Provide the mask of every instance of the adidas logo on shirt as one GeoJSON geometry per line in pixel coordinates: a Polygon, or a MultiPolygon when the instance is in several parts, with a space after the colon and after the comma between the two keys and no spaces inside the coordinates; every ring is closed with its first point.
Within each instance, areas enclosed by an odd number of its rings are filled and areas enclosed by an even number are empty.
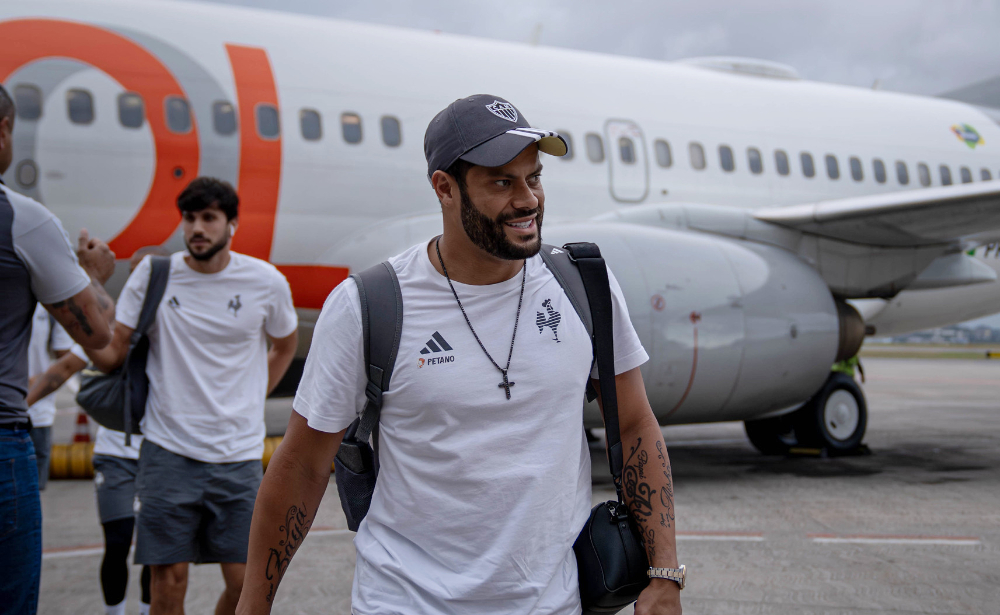
{"type": "MultiPolygon", "coordinates": [[[[420,349],[420,354],[424,355],[441,353],[454,350],[439,332],[435,331],[427,342],[424,348],[420,349]]],[[[448,355],[444,356],[418,359],[418,367],[422,368],[425,364],[430,365],[446,363],[451,363],[455,361],[455,355],[448,355]]]]}

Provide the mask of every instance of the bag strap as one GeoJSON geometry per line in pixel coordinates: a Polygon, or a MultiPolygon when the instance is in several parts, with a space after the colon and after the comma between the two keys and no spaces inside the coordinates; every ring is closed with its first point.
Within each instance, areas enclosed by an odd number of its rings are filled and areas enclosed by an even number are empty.
{"type": "MultiPolygon", "coordinates": [[[[152,256],[150,277],[136,327],[130,338],[130,345],[123,366],[122,374],[126,381],[124,401],[124,429],[126,446],[131,446],[132,424],[133,415],[132,408],[131,386],[127,381],[132,355],[140,339],[147,334],[155,319],[156,313],[164,295],[169,278],[170,265],[171,261],[170,257],[152,256]]],[[[148,344],[144,347],[148,353],[148,344]]]]}
{"type": "Polygon", "coordinates": [[[152,256],[150,276],[145,296],[136,327],[133,333],[131,341],[133,345],[138,341],[139,337],[146,334],[154,322],[158,307],[163,298],[169,277],[171,257],[152,256]]]}
{"type": "Polygon", "coordinates": [[[623,502],[622,487],[623,455],[620,433],[615,375],[613,324],[613,311],[610,284],[606,264],[597,245],[592,243],[583,242],[563,245],[569,261],[575,265],[590,308],[588,314],[592,320],[592,338],[598,371],[606,433],[608,461],[619,502],[623,502]]]}
{"type": "Polygon", "coordinates": [[[367,402],[362,412],[355,436],[358,441],[367,442],[378,423],[383,400],[383,392],[388,389],[400,342],[403,316],[401,291],[396,273],[387,261],[350,276],[356,283],[360,299],[365,362],[367,379],[366,392],[367,402]]]}

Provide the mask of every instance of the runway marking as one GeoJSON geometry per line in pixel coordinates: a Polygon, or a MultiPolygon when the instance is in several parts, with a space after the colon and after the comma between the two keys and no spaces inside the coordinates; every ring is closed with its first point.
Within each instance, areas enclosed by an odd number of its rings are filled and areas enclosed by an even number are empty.
{"type": "Polygon", "coordinates": [[[666,441],[667,449],[676,448],[713,445],[728,444],[749,444],[747,438],[731,438],[729,439],[711,439],[666,441]]]}
{"type": "Polygon", "coordinates": [[[53,548],[43,550],[42,560],[70,558],[82,556],[97,555],[103,554],[104,550],[104,545],[82,545],[84,546],[53,548]]]}
{"type": "Polygon", "coordinates": [[[695,540],[718,541],[763,542],[765,539],[762,533],[744,532],[734,532],[708,531],[706,532],[677,532],[676,535],[677,540],[695,540]]]}
{"type": "Polygon", "coordinates": [[[907,545],[940,545],[963,546],[977,546],[981,544],[981,540],[977,537],[959,536],[892,535],[845,535],[823,534],[809,534],[808,538],[815,543],[822,544],[884,544],[907,545]]]}

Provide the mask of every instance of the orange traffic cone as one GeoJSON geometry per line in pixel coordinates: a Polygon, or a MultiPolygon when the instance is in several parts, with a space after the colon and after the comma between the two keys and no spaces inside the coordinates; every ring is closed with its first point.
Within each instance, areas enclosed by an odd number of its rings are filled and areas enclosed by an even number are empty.
{"type": "Polygon", "coordinates": [[[91,441],[87,414],[81,411],[77,416],[74,435],[73,442],[80,442],[87,443],[91,441]]]}

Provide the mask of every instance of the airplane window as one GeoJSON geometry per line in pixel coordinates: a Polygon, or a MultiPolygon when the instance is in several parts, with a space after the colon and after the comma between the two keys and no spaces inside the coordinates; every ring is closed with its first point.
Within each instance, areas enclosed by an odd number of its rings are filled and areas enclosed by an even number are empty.
{"type": "Polygon", "coordinates": [[[302,136],[305,140],[314,141],[321,139],[322,135],[322,123],[320,114],[316,111],[311,109],[302,109],[300,112],[300,129],[302,136]]]}
{"type": "Polygon", "coordinates": [[[629,137],[620,137],[618,142],[621,161],[625,164],[634,164],[636,159],[634,142],[629,137]]]}
{"type": "Polygon", "coordinates": [[[790,169],[788,157],[786,152],[782,150],[775,150],[775,158],[776,168],[779,174],[785,176],[789,175],[790,169]]]}
{"type": "Polygon", "coordinates": [[[731,172],[735,169],[734,157],[732,149],[727,145],[720,145],[719,148],[720,164],[724,171],[731,172]]]}
{"type": "Polygon", "coordinates": [[[859,158],[853,156],[849,158],[849,163],[851,174],[853,180],[858,182],[863,181],[864,176],[862,164],[859,158]]]}
{"type": "Polygon", "coordinates": [[[828,154],[825,158],[826,167],[829,178],[834,180],[839,179],[840,175],[839,168],[839,163],[837,159],[834,155],[828,154]]]}
{"type": "Polygon", "coordinates": [[[604,159],[603,141],[601,137],[594,133],[588,133],[586,136],[586,144],[587,154],[590,161],[596,163],[601,163],[604,159]]]}
{"type": "Polygon", "coordinates": [[[897,179],[900,185],[907,185],[909,182],[909,177],[907,165],[904,161],[897,161],[895,165],[896,169],[897,179]]]}
{"type": "Polygon", "coordinates": [[[178,133],[188,133],[191,129],[192,125],[189,102],[184,99],[173,95],[165,99],[165,104],[167,124],[168,128],[173,132],[178,133]]]}
{"type": "Polygon", "coordinates": [[[763,172],[762,160],[760,151],[757,148],[751,147],[747,149],[748,164],[750,169],[753,174],[759,174],[763,172]]]}
{"type": "Polygon", "coordinates": [[[962,183],[970,183],[973,181],[972,174],[969,168],[964,166],[960,168],[960,174],[962,183]]]}
{"type": "Polygon", "coordinates": [[[919,180],[922,186],[931,186],[931,177],[929,169],[926,164],[921,162],[917,166],[919,180]]]}
{"type": "Polygon", "coordinates": [[[280,132],[280,122],[277,108],[273,105],[264,103],[260,103],[255,106],[256,122],[256,126],[259,136],[264,139],[278,139],[280,132]]]}
{"type": "Polygon", "coordinates": [[[573,159],[574,155],[574,151],[573,142],[572,138],[568,131],[564,130],[559,130],[558,133],[565,140],[567,148],[567,153],[559,159],[566,161],[573,159]]]}
{"type": "Polygon", "coordinates": [[[940,165],[939,170],[941,179],[941,183],[943,186],[952,185],[953,183],[952,177],[950,169],[947,165],[940,165]]]}
{"type": "Polygon", "coordinates": [[[16,110],[16,118],[26,120],[36,120],[40,118],[42,111],[42,95],[41,91],[38,87],[31,85],[16,85],[13,91],[16,110]]]}
{"type": "Polygon", "coordinates": [[[38,168],[34,161],[30,159],[24,159],[16,166],[15,179],[23,188],[31,188],[35,186],[38,176],[38,168]]]}
{"type": "Polygon", "coordinates": [[[881,159],[876,158],[872,160],[874,174],[875,178],[878,183],[885,183],[887,178],[886,173],[885,165],[881,159]]]}
{"type": "Polygon", "coordinates": [[[89,124],[93,122],[94,118],[93,97],[89,91],[80,89],[72,89],[67,92],[67,109],[70,121],[75,124],[89,124]]]}
{"type": "Polygon", "coordinates": [[[981,180],[984,181],[991,181],[992,179],[992,175],[990,170],[982,167],[981,172],[981,180]]]}
{"type": "Polygon", "coordinates": [[[654,142],[654,146],[657,164],[661,167],[668,168],[672,165],[672,154],[668,141],[661,139],[659,139],[654,142]]]}
{"type": "Polygon", "coordinates": [[[213,118],[213,124],[215,132],[221,135],[230,135],[236,132],[237,124],[235,109],[232,103],[225,101],[217,101],[212,104],[213,118]]]}
{"type": "Polygon", "coordinates": [[[362,142],[362,125],[360,116],[356,113],[346,112],[341,115],[342,138],[348,143],[355,144],[362,142]]]}
{"type": "Polygon", "coordinates": [[[144,103],[142,98],[139,94],[128,92],[118,95],[118,110],[119,120],[122,126],[129,128],[139,128],[143,125],[144,119],[144,103]]]}
{"type": "Polygon", "coordinates": [[[689,145],[689,156],[692,167],[697,170],[702,170],[706,168],[706,161],[703,146],[697,142],[691,142],[689,145]]]}
{"type": "Polygon", "coordinates": [[[800,154],[800,158],[803,175],[808,178],[815,176],[815,171],[813,158],[809,152],[803,152],[800,154]]]}
{"type": "Polygon", "coordinates": [[[392,116],[381,116],[381,123],[382,139],[385,145],[392,147],[396,147],[400,145],[402,140],[400,120],[392,116]]]}

